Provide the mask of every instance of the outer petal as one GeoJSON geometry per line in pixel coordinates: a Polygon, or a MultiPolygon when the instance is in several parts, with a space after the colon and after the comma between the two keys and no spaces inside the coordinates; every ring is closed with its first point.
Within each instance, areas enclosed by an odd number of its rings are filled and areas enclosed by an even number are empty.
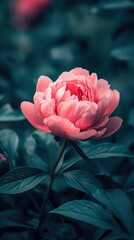
{"type": "Polygon", "coordinates": [[[107,137],[111,135],[115,132],[121,127],[123,120],[120,118],[116,116],[114,117],[109,118],[109,120],[105,126],[103,126],[107,129],[106,130],[102,136],[100,137],[107,137]]]}
{"type": "Polygon", "coordinates": [[[58,107],[58,115],[64,118],[66,118],[73,123],[75,123],[75,121],[77,121],[81,116],[82,112],[80,110],[80,102],[79,102],[76,100],[72,100],[65,102],[61,102],[58,107]]]}
{"type": "Polygon", "coordinates": [[[95,89],[97,85],[97,82],[98,78],[96,73],[92,73],[90,77],[91,86],[92,85],[95,89]]]}
{"type": "Polygon", "coordinates": [[[104,116],[104,117],[94,124],[93,123],[92,128],[97,129],[97,128],[101,128],[106,125],[106,124],[109,120],[109,117],[108,116],[104,116]]]}
{"type": "Polygon", "coordinates": [[[80,119],[75,123],[76,127],[81,128],[79,129],[83,130],[90,127],[94,122],[96,118],[97,108],[98,108],[97,104],[93,102],[89,102],[90,104],[88,108],[85,112],[86,113],[82,114],[80,119]]]}
{"type": "Polygon", "coordinates": [[[36,91],[42,92],[46,91],[44,90],[47,89],[50,83],[54,83],[53,82],[49,77],[45,76],[44,77],[43,75],[39,77],[36,87],[36,91]]]}
{"type": "Polygon", "coordinates": [[[54,99],[49,99],[51,100],[44,100],[44,101],[41,105],[41,111],[44,118],[47,118],[51,116],[51,115],[55,115],[55,103],[54,99]]]}
{"type": "Polygon", "coordinates": [[[85,69],[78,67],[76,68],[75,68],[69,71],[69,73],[72,73],[76,75],[83,75],[87,77],[88,75],[89,77],[89,71],[88,71],[85,69]]]}
{"type": "Polygon", "coordinates": [[[34,104],[29,102],[22,102],[21,104],[21,108],[22,112],[27,119],[31,124],[32,125],[36,128],[42,131],[47,132],[51,132],[45,125],[43,122],[43,120],[38,114],[36,108],[34,104]]]}
{"type": "Polygon", "coordinates": [[[72,69],[72,70],[68,72],[64,72],[58,77],[57,81],[61,82],[62,81],[68,82],[69,81],[73,81],[77,83],[83,83],[85,79],[85,77],[89,77],[90,76],[88,71],[85,69],[79,68],[76,68],[72,69]]]}
{"type": "Polygon", "coordinates": [[[44,122],[47,127],[51,130],[51,132],[57,136],[67,138],[67,133],[73,132],[76,133],[80,132],[80,129],[75,127],[73,123],[71,123],[68,119],[60,117],[61,116],[54,115],[56,116],[51,116],[45,119],[44,122]]]}
{"type": "Polygon", "coordinates": [[[117,90],[113,90],[113,96],[111,100],[108,105],[104,114],[107,115],[105,114],[110,114],[115,110],[118,105],[120,97],[120,96],[119,92],[117,90]]]}
{"type": "Polygon", "coordinates": [[[105,95],[98,103],[98,108],[96,118],[96,122],[98,122],[103,116],[106,109],[106,102],[105,95]]]}
{"type": "Polygon", "coordinates": [[[96,134],[96,130],[92,129],[90,130],[89,130],[77,133],[78,132],[73,132],[67,133],[67,138],[71,139],[72,140],[82,140],[89,139],[89,138],[94,136],[96,134]]]}
{"type": "Polygon", "coordinates": [[[34,98],[33,98],[35,106],[37,110],[37,111],[41,116],[42,118],[43,116],[41,112],[41,103],[43,99],[43,94],[44,96],[43,92],[37,92],[34,94],[34,98]]]}

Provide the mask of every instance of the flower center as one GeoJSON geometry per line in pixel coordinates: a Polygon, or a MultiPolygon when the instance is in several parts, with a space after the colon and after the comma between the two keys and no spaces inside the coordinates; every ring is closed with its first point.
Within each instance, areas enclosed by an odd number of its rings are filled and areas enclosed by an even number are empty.
{"type": "Polygon", "coordinates": [[[71,83],[71,82],[67,84],[66,90],[69,90],[71,94],[72,95],[76,95],[80,101],[81,99],[82,101],[83,92],[80,86],[79,86],[74,83],[71,83]]]}

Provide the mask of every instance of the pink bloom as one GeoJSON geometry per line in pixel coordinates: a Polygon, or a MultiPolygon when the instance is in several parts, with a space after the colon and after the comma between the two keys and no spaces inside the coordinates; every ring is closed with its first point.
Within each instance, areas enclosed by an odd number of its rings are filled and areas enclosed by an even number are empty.
{"type": "Polygon", "coordinates": [[[111,90],[110,86],[106,80],[101,79],[97,80],[97,76],[94,72],[90,75],[88,71],[84,69],[80,68],[75,68],[68,72],[63,72],[55,82],[53,83],[51,79],[45,76],[41,76],[38,80],[34,97],[34,104],[29,102],[22,102],[21,109],[23,113],[30,123],[36,128],[42,131],[47,132],[51,132],[57,136],[74,140],[83,140],[92,137],[98,138],[103,137],[108,137],[119,129],[122,123],[122,119],[118,117],[110,117],[110,114],[114,111],[117,106],[119,102],[119,92],[116,90],[111,90]]]}
{"type": "Polygon", "coordinates": [[[28,27],[39,14],[50,5],[51,0],[14,0],[12,7],[13,17],[13,21],[14,25],[18,27],[22,27],[24,28],[28,27]]]}

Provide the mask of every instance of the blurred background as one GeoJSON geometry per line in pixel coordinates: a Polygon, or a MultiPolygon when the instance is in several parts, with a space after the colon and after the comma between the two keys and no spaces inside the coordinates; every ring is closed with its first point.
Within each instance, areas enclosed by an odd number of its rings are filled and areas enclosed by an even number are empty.
{"type": "MultiPolygon", "coordinates": [[[[118,143],[134,151],[134,0],[0,0],[0,141],[3,143],[4,149],[0,149],[0,175],[3,175],[10,168],[5,163],[5,158],[9,160],[12,167],[27,165],[44,169],[46,168],[49,161],[50,165],[54,159],[51,149],[54,148],[54,154],[58,154],[59,148],[58,143],[54,142],[53,136],[45,134],[35,130],[28,122],[21,113],[20,108],[20,104],[23,100],[28,101],[33,101],[33,96],[35,89],[37,80],[40,75],[48,75],[54,82],[63,71],[68,71],[75,67],[82,67],[88,69],[90,73],[96,72],[99,78],[105,78],[110,84],[112,89],[117,89],[121,95],[121,99],[119,105],[114,114],[123,118],[123,124],[119,131],[107,139],[101,140],[118,143]],[[44,155],[48,162],[44,162],[44,155]]],[[[9,233],[9,225],[16,227],[18,223],[22,221],[23,217],[28,219],[39,211],[44,194],[44,188],[39,187],[31,191],[32,198],[28,193],[10,196],[1,194],[0,211],[0,215],[3,220],[3,234],[0,230],[0,236],[2,240],[13,239],[31,239],[27,232],[15,233],[11,228],[9,233]],[[32,197],[38,205],[36,210],[33,202],[32,197]],[[21,216],[22,212],[25,216],[21,216]],[[20,215],[20,208],[22,211],[20,215]]],[[[134,164],[133,159],[129,160],[121,158],[116,159],[112,157],[112,161],[108,159],[100,160],[96,160],[95,164],[91,163],[81,165],[78,167],[88,169],[102,182],[104,187],[109,188],[115,187],[123,188],[127,178],[132,171],[134,164]]],[[[82,193],[72,190],[73,194],[70,195],[70,189],[63,180],[59,179],[57,183],[53,186],[53,197],[51,199],[55,207],[68,200],[77,199],[83,197],[82,193]]],[[[85,233],[93,235],[96,229],[80,224],[78,230],[75,224],[71,225],[67,223],[66,232],[63,230],[63,238],[51,238],[54,239],[64,239],[65,233],[67,239],[79,239],[84,240],[85,233]],[[76,232],[82,236],[78,238],[76,232]]]]}

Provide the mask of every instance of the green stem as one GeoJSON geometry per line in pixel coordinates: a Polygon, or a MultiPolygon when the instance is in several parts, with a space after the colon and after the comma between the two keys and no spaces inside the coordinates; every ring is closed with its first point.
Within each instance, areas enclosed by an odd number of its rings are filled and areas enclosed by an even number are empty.
{"type": "Polygon", "coordinates": [[[60,161],[64,152],[66,146],[67,140],[64,140],[64,141],[61,148],[60,152],[56,160],[52,169],[50,178],[48,184],[45,196],[43,202],[39,215],[39,224],[36,230],[38,232],[39,232],[42,224],[44,215],[46,211],[46,206],[49,194],[51,190],[53,182],[55,178],[55,172],[56,168],[60,161]]]}

